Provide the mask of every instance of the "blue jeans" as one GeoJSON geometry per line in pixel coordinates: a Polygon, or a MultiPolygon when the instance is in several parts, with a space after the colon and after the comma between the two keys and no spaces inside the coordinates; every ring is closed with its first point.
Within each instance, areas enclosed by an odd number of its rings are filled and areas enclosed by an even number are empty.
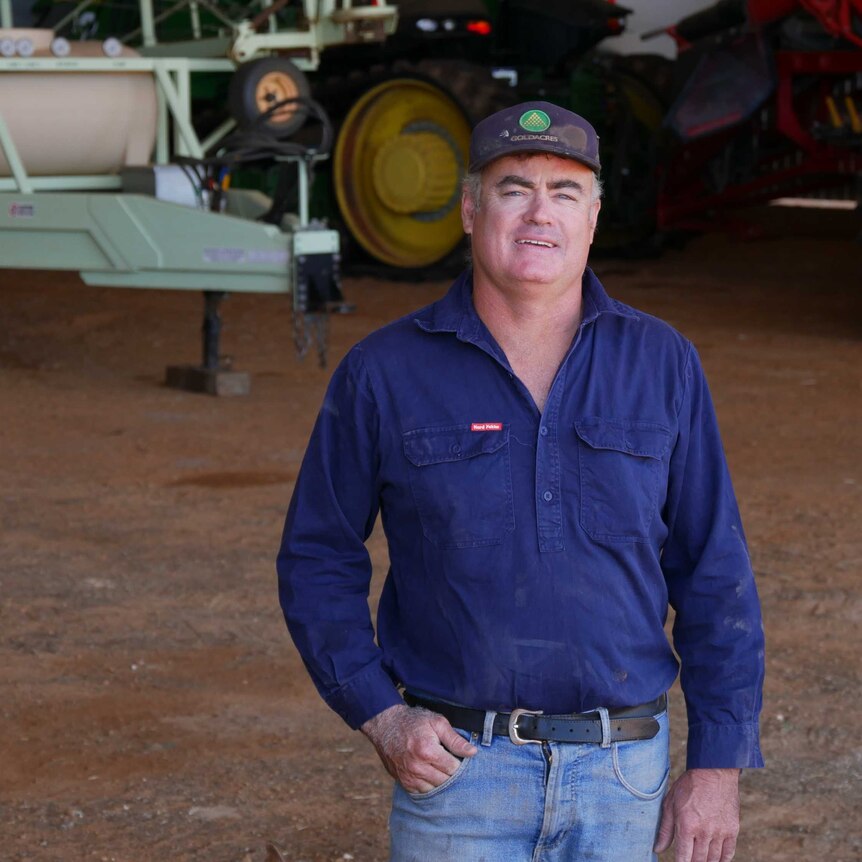
{"type": "Polygon", "coordinates": [[[661,729],[653,739],[614,743],[605,748],[595,744],[548,743],[517,746],[505,737],[458,732],[480,748],[474,757],[464,759],[455,774],[437,788],[422,794],[409,793],[396,783],[390,820],[391,862],[637,862],[654,862],[653,846],[669,771],[668,719],[666,711],[657,717],[661,729]]]}

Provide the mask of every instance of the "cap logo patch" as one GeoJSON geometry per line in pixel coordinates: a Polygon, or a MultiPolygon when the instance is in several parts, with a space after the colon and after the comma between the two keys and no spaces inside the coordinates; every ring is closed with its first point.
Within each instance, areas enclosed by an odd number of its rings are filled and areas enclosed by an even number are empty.
{"type": "Polygon", "coordinates": [[[532,109],[524,113],[519,120],[519,124],[524,130],[534,132],[542,132],[546,130],[550,127],[551,123],[550,117],[543,111],[536,109],[532,109]]]}

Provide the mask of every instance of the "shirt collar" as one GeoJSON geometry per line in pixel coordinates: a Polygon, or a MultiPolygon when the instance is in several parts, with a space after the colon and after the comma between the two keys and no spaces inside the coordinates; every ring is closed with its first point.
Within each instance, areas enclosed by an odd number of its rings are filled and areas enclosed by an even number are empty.
{"type": "MultiPolygon", "coordinates": [[[[463,341],[476,341],[484,329],[484,325],[476,312],[472,299],[472,269],[468,268],[458,276],[445,296],[428,307],[415,318],[415,323],[426,332],[454,332],[463,341]]],[[[639,315],[634,309],[608,296],[597,276],[587,266],[582,280],[583,300],[583,312],[582,325],[591,322],[601,315],[606,313],[638,320],[639,315]]]]}

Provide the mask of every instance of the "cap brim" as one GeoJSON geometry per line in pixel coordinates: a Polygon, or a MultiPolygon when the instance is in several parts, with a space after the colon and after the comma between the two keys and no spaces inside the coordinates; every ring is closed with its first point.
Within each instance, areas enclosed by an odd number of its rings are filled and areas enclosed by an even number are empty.
{"type": "Polygon", "coordinates": [[[600,163],[585,155],[575,154],[565,148],[557,146],[552,142],[525,142],[523,146],[510,146],[490,151],[470,163],[468,170],[472,173],[479,171],[493,161],[507,156],[533,154],[550,154],[573,160],[585,165],[598,175],[601,169],[600,163]]]}

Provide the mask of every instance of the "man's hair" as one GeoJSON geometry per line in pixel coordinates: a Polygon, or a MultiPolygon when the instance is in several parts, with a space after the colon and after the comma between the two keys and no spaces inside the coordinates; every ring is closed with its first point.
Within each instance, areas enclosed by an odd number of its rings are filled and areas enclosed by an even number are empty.
{"type": "MultiPolygon", "coordinates": [[[[479,209],[481,204],[481,170],[466,174],[463,180],[463,187],[468,196],[473,200],[476,209],[479,209]]],[[[599,177],[594,175],[592,190],[591,202],[601,199],[603,192],[603,185],[599,177]]]]}

